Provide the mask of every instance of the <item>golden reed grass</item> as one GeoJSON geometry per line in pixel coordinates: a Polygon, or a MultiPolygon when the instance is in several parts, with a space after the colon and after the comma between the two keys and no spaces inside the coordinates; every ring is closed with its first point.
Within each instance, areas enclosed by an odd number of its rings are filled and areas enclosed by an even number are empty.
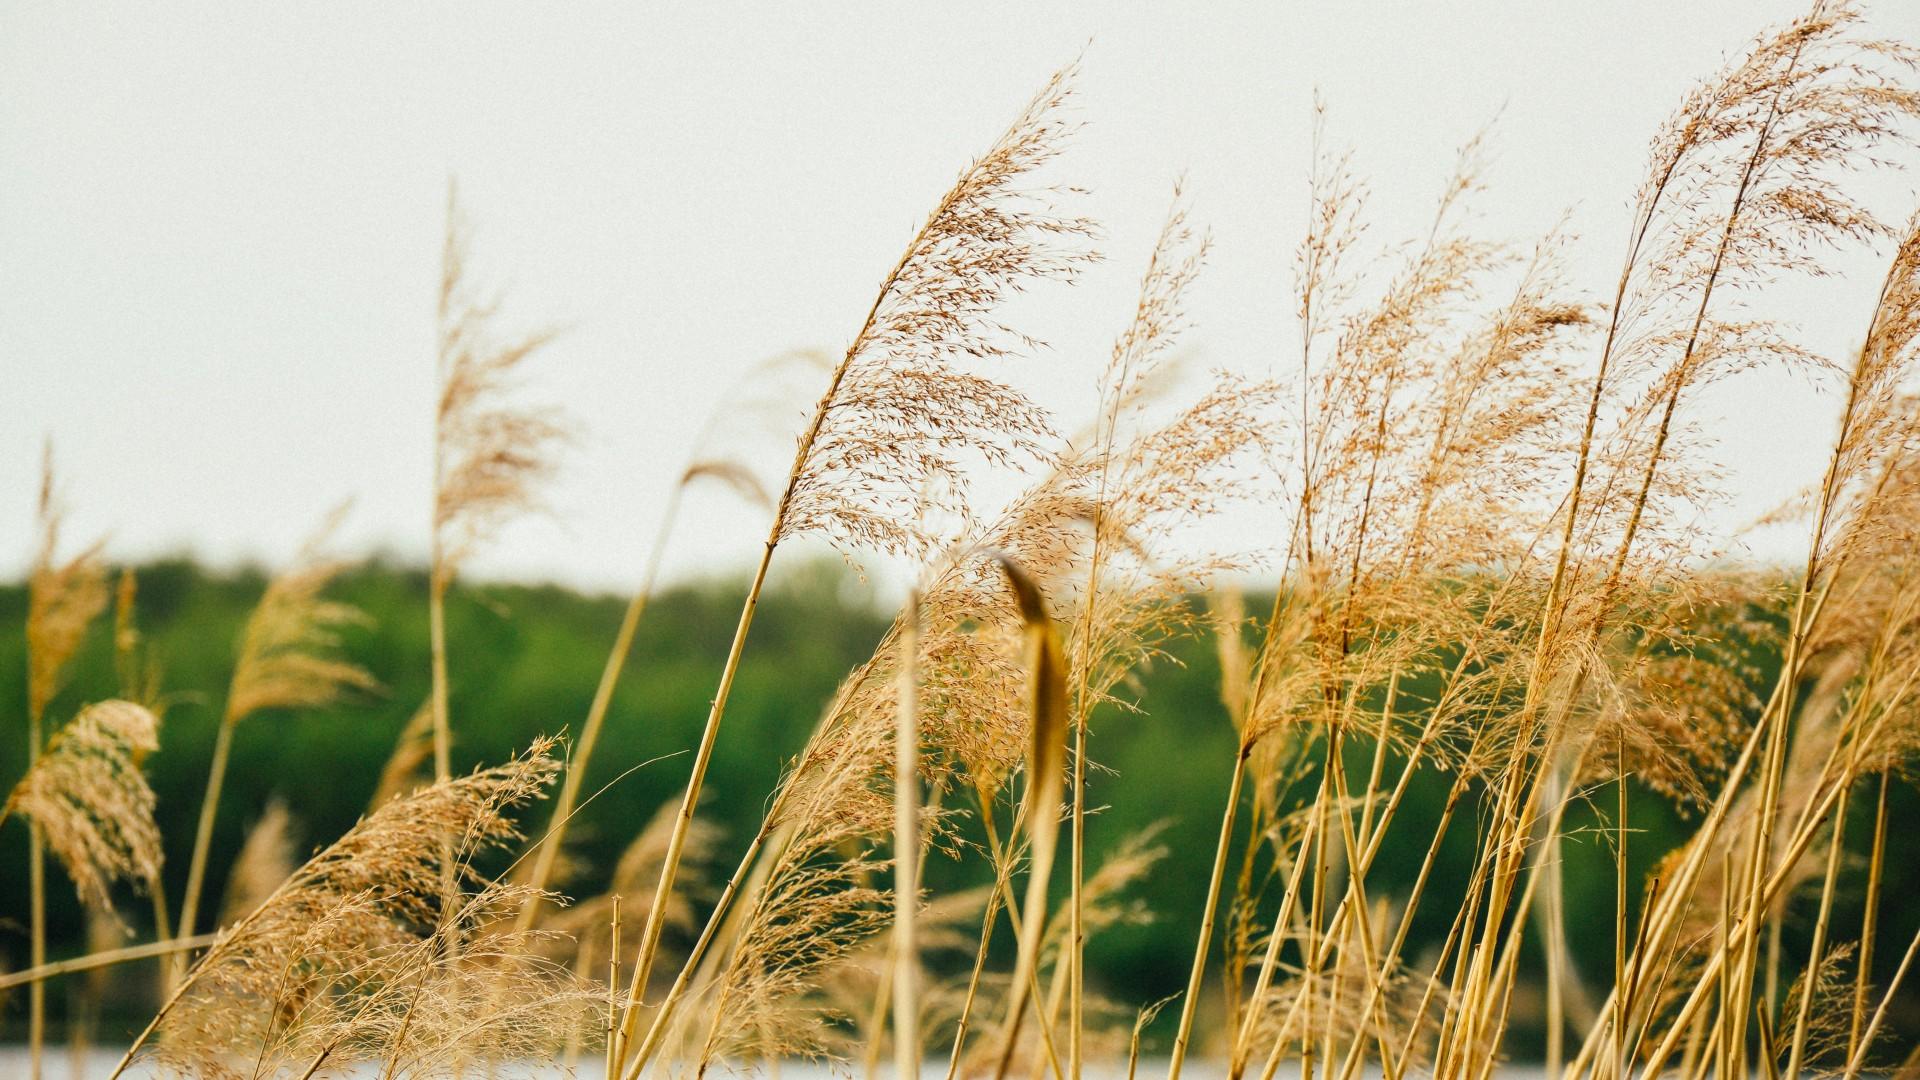
{"type": "MultiPolygon", "coordinates": [[[[1886,213],[1860,182],[1920,149],[1919,51],[1874,37],[1852,4],[1820,2],[1697,85],[1653,139],[1614,285],[1596,302],[1573,285],[1565,230],[1517,245],[1473,234],[1485,138],[1464,146],[1423,234],[1398,245],[1368,235],[1368,187],[1316,111],[1308,222],[1294,259],[1297,336],[1280,344],[1271,382],[1219,376],[1182,402],[1171,374],[1209,242],[1179,190],[1099,380],[1093,422],[1072,439],[1000,372],[1040,344],[1002,320],[1012,293],[1075,278],[1095,259],[1096,224],[1058,208],[1075,190],[1051,179],[1072,132],[1073,69],[1058,73],[934,205],[825,379],[785,477],[770,485],[702,444],[690,452],[570,755],[545,739],[509,764],[453,775],[443,607],[460,567],[509,516],[536,506],[565,423],[517,400],[519,372],[550,335],[502,336],[468,269],[468,229],[451,195],[442,287],[430,607],[432,694],[401,739],[361,824],[297,866],[284,810],[270,811],[245,842],[217,934],[195,934],[229,739],[250,714],[322,705],[371,682],[337,650],[356,613],[322,596],[338,565],[309,551],[270,585],[248,627],[215,746],[185,899],[169,932],[143,755],[154,747],[163,697],[123,580],[115,628],[121,698],[82,707],[49,738],[42,726],[109,587],[99,547],[62,562],[49,464],[29,614],[29,769],[4,806],[31,824],[32,968],[0,982],[30,985],[31,1070],[41,1071],[45,981],[142,957],[178,956],[161,1007],[121,1060],[194,1075],[487,1074],[600,1053],[610,1079],[767,1067],[798,1056],[917,1074],[1079,1080],[1087,1068],[1141,1070],[1153,1018],[1170,1009],[1169,1080],[1203,1055],[1231,1077],[1488,1079],[1510,1057],[1518,987],[1541,980],[1548,1070],[1569,1080],[1838,1075],[1916,1066],[1887,1023],[1920,943],[1883,943],[1889,795],[1920,753],[1920,214],[1886,213]],[[640,824],[605,893],[569,907],[551,887],[574,876],[566,843],[607,718],[686,486],[706,478],[759,499],[771,521],[680,797],[640,824]],[[918,565],[910,601],[821,713],[731,870],[697,808],[775,549],[801,536],[918,565]],[[1144,912],[1128,892],[1162,854],[1155,833],[1105,839],[1106,861],[1089,865],[1100,730],[1155,721],[1135,677],[1181,635],[1214,635],[1223,717],[1235,736],[1208,874],[1183,912],[1144,912]],[[1821,482],[1780,516],[1806,522],[1808,554],[1790,578],[1730,566],[1696,523],[1716,470],[1694,421],[1702,388],[1758,368],[1797,370],[1839,398],[1840,417],[1821,482]],[[1857,355],[1824,357],[1768,312],[1783,283],[1833,273],[1838,249],[1875,251],[1887,264],[1857,355]],[[45,849],[103,913],[119,881],[155,890],[158,939],[51,965],[44,956],[45,849]],[[1086,978],[1089,937],[1151,915],[1182,917],[1197,930],[1183,991],[1157,1002],[1111,1000],[1086,978]],[[1572,805],[1592,806],[1612,859],[1611,971],[1583,972],[1571,960],[1562,859],[1572,805]],[[1232,503],[1265,500],[1286,511],[1286,534],[1209,552],[1194,531],[1232,503]],[[1692,815],[1692,836],[1631,880],[1636,822],[1653,802],[1692,815]],[[985,860],[990,885],[950,895],[928,890],[923,868],[934,853],[985,860]],[[1024,473],[1026,486],[999,507],[981,506],[965,480],[981,464],[1024,473]],[[1373,873],[1389,839],[1423,855],[1403,893],[1373,873]],[[1277,582],[1264,615],[1219,580],[1255,570],[1277,582]],[[1459,822],[1473,823],[1465,879],[1433,873],[1459,822]],[[559,783],[546,830],[523,837],[513,817],[559,783]],[[1408,810],[1419,779],[1446,790],[1437,818],[1408,810]],[[1408,951],[1419,912],[1447,924],[1437,946],[1408,951]],[[505,848],[521,854],[498,876],[475,860],[505,848]],[[1003,922],[1012,961],[993,962],[1003,922]]],[[[752,414],[752,385],[730,392],[714,423],[752,414]]]]}

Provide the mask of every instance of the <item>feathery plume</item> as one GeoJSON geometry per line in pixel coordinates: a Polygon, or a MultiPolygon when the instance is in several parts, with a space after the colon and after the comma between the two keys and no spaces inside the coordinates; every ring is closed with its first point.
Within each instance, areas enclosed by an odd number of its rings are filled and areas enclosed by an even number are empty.
{"type": "Polygon", "coordinates": [[[961,363],[1001,359],[1036,348],[1040,343],[997,321],[996,310],[1008,295],[1039,279],[1072,280],[1095,256],[1085,245],[1098,234],[1090,219],[1058,214],[1048,204],[1056,189],[1025,189],[1021,185],[1055,158],[1073,125],[1060,116],[1070,97],[1074,68],[1058,71],[990,150],[968,167],[939,203],[886,280],[867,319],[835,371],[799,446],[775,539],[818,533],[839,546],[895,553],[925,552],[929,541],[915,523],[927,517],[920,505],[927,492],[947,490],[936,509],[962,509],[961,452],[972,452],[991,464],[1005,467],[1045,455],[1042,440],[1051,431],[1044,413],[1016,389],[960,367],[961,363]]]}
{"type": "Polygon", "coordinates": [[[99,541],[63,563],[56,558],[63,515],[57,502],[51,444],[44,454],[38,503],[41,543],[30,572],[27,629],[29,663],[28,696],[29,717],[37,721],[61,689],[67,667],[83,641],[90,624],[108,605],[110,596],[99,541]]]}
{"type": "Polygon", "coordinates": [[[366,624],[366,615],[350,605],[323,599],[322,594],[348,564],[321,556],[321,548],[337,527],[346,507],[335,510],[299,551],[289,569],[273,577],[248,620],[234,670],[226,708],[227,723],[236,723],[266,709],[315,709],[331,705],[349,691],[374,689],[378,685],[365,669],[339,656],[341,628],[366,624]]]}
{"type": "Polygon", "coordinates": [[[321,595],[346,564],[322,557],[320,550],[346,513],[345,505],[334,511],[303,546],[290,568],[272,578],[246,624],[215,742],[176,933],[183,938],[194,933],[232,741],[238,724],[266,709],[316,709],[333,703],[353,689],[372,689],[378,684],[363,668],[339,656],[341,627],[365,622],[364,614],[350,605],[324,600],[321,595]]]}
{"type": "Polygon", "coordinates": [[[450,184],[439,298],[439,396],[435,416],[434,576],[443,585],[511,518],[539,506],[538,487],[555,471],[554,452],[567,438],[562,415],[550,409],[534,409],[512,403],[521,367],[554,339],[551,330],[503,338],[495,326],[499,301],[479,294],[470,274],[471,227],[450,184]]]}
{"type": "MultiPolygon", "coordinates": [[[[444,992],[449,985],[474,990],[468,963],[484,969],[502,954],[466,947],[482,926],[491,925],[520,897],[478,874],[474,859],[522,840],[511,814],[544,793],[560,768],[544,738],[508,764],[484,769],[390,800],[300,866],[201,956],[122,1059],[116,1077],[160,1035],[155,1060],[171,1068],[216,1073],[231,1059],[277,1060],[287,1069],[306,1060],[365,1060],[421,1052],[436,1057],[453,1051],[439,1036],[475,1018],[485,993],[456,994],[460,1013],[444,992]],[[416,1042],[391,1023],[397,1008],[423,1022],[416,1042]]],[[[486,1060],[499,1045],[488,1040],[526,1034],[515,1027],[492,1033],[482,1025],[464,1030],[475,1060],[486,1060]]],[[[550,999],[546,982],[536,978],[526,984],[541,1001],[550,999]]],[[[502,1008],[525,1005],[517,993],[500,998],[502,1008]]]]}
{"type": "Polygon", "coordinates": [[[136,761],[157,747],[157,721],[147,708],[127,701],[110,700],[86,707],[53,737],[44,752],[10,794],[0,818],[16,812],[34,821],[73,881],[82,901],[97,909],[110,910],[109,884],[125,879],[142,886],[158,872],[162,856],[158,829],[153,820],[154,795],[136,761]]]}
{"type": "MultiPolygon", "coordinates": [[[[1095,230],[1091,222],[1051,211],[1045,191],[1027,191],[1018,186],[1055,157],[1068,127],[1057,116],[1068,96],[1072,69],[1057,73],[988,152],[967,168],[939,203],[884,281],[861,327],[837,365],[799,443],[711,705],[641,943],[629,997],[637,997],[650,976],[667,898],[671,893],[685,829],[691,820],[738,665],[774,552],[783,539],[817,534],[842,547],[913,553],[930,550],[921,524],[934,512],[965,510],[963,495],[933,496],[932,491],[963,492],[962,453],[1009,465],[1031,455],[1048,427],[1044,413],[1017,390],[955,366],[964,358],[993,359],[1037,344],[994,320],[995,308],[1009,293],[1037,279],[1070,279],[1092,256],[1084,246],[1095,230]]],[[[615,1035],[608,1072],[627,1075],[637,1012],[629,1007],[615,1035]]]]}

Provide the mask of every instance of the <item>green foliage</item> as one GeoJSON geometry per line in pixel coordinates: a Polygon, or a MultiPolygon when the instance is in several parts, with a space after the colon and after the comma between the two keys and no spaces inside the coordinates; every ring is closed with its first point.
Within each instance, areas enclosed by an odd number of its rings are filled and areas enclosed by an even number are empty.
{"type": "MultiPolygon", "coordinates": [[[[349,828],[365,810],[404,724],[429,692],[425,573],[376,564],[344,575],[329,595],[365,610],[372,622],[345,632],[345,654],[377,677],[383,690],[327,709],[297,714],[266,712],[240,725],[213,842],[209,896],[221,897],[230,861],[271,797],[281,797],[291,809],[303,850],[324,844],[349,828]]],[[[539,734],[571,731],[584,718],[625,600],[544,586],[458,587],[448,605],[455,772],[507,759],[539,734]]],[[[735,838],[757,827],[765,795],[844,672],[866,656],[885,624],[873,605],[850,595],[842,578],[801,566],[775,583],[737,686],[737,733],[717,748],[716,783],[701,808],[735,838]]],[[[161,662],[167,701],[159,750],[148,763],[167,846],[166,886],[171,899],[181,895],[201,791],[241,628],[266,582],[259,572],[214,573],[182,560],[139,568],[138,626],[161,662]]],[[[587,788],[589,794],[639,763],[681,753],[694,742],[733,624],[738,588],[719,582],[679,587],[656,598],[636,640],[633,661],[614,701],[587,788]]],[[[640,768],[598,797],[571,829],[569,850],[593,869],[607,868],[652,813],[684,784],[685,765],[671,758],[640,768]]],[[[116,694],[108,626],[101,620],[76,663],[71,685],[50,710],[50,722],[61,722],[83,703],[116,694]]],[[[16,966],[25,961],[26,876],[0,873],[0,952],[16,966]]],[[[0,701],[10,702],[8,732],[23,730],[25,641],[16,633],[0,638],[0,701]]],[[[49,912],[54,957],[83,951],[84,915],[76,905],[55,903],[49,912]]],[[[24,736],[0,739],[0,782],[10,786],[24,770],[24,736]]],[[[27,607],[24,586],[0,587],[0,623],[23,626],[27,607]]],[[[0,861],[23,867],[26,830],[10,823],[0,831],[0,861]]],[[[122,902],[122,909],[143,935],[150,934],[146,902],[122,902]]],[[[582,890],[597,883],[591,877],[562,886],[582,890]]]]}
{"type": "MultiPolygon", "coordinates": [[[[1235,743],[1217,697],[1220,672],[1211,642],[1183,639],[1132,688],[1142,711],[1108,710],[1096,717],[1090,736],[1092,806],[1088,832],[1091,863],[1133,831],[1163,822],[1167,857],[1135,895],[1151,920],[1118,926],[1088,944],[1089,980],[1125,1002],[1151,1001],[1182,986],[1235,743]]],[[[259,714],[240,727],[212,849],[209,896],[221,897],[230,862],[271,797],[288,803],[303,851],[340,836],[365,810],[398,735],[428,691],[425,573],[378,563],[345,574],[329,595],[366,610],[372,623],[346,631],[345,653],[379,679],[383,690],[319,712],[259,714]]],[[[584,791],[601,792],[570,826],[569,851],[581,872],[559,887],[575,896],[596,892],[621,851],[663,803],[678,796],[737,613],[740,582],[712,581],[678,586],[653,598],[584,791]]],[[[720,859],[726,869],[758,825],[782,767],[801,744],[841,678],[872,651],[890,615],[835,562],[794,565],[773,579],[741,671],[701,812],[726,832],[720,859]]],[[[584,718],[625,600],[549,586],[473,585],[455,589],[448,609],[455,772],[506,759],[539,734],[570,731],[584,718]]],[[[177,903],[216,727],[241,628],[266,581],[257,571],[215,572],[176,559],[139,568],[138,626],[163,665],[167,702],[159,750],[148,763],[167,847],[166,889],[177,903]]],[[[1610,932],[1612,916],[1611,855],[1598,823],[1612,796],[1603,790],[1567,818],[1567,893],[1576,963],[1590,977],[1604,977],[1610,963],[1610,932]]],[[[84,703],[116,693],[108,628],[102,619],[79,658],[72,683],[48,714],[61,723],[84,703]]],[[[1638,798],[1632,873],[1637,880],[1693,823],[1638,798]]],[[[26,875],[0,872],[0,952],[14,968],[25,962],[26,875]]],[[[1380,895],[1403,896],[1424,853],[1425,839],[1390,832],[1373,877],[1380,895]]],[[[17,632],[0,638],[0,696],[10,732],[20,732],[26,692],[24,640],[17,632]]],[[[50,904],[51,954],[57,957],[85,952],[85,916],[76,903],[50,904]]],[[[933,858],[926,882],[938,895],[984,881],[985,860],[933,858]]],[[[1451,778],[1425,770],[1415,778],[1403,812],[1425,821],[1437,818],[1451,778]]],[[[1920,886],[1912,840],[1896,829],[1887,864],[1889,898],[1920,886]]],[[[1437,882],[1463,880],[1475,860],[1473,828],[1451,832],[1434,874],[1437,882]]],[[[1421,909],[1407,952],[1415,958],[1444,938],[1453,912],[1436,903],[1421,909]]],[[[26,829],[12,822],[0,830],[0,867],[24,866],[26,829]]],[[[0,738],[0,783],[11,785],[24,768],[22,738],[0,738]]],[[[0,624],[24,625],[25,589],[0,586],[0,624]]],[[[119,906],[142,938],[151,934],[149,905],[125,896],[119,906]]],[[[1914,914],[1897,902],[1883,931],[1897,941],[1914,914]]],[[[1350,761],[1353,776],[1364,777],[1371,749],[1363,742],[1350,761]]],[[[1904,785],[1895,799],[1894,820],[1917,809],[1904,785]]],[[[964,965],[971,957],[934,955],[936,966],[964,965]]],[[[71,894],[55,870],[55,898],[71,894]]],[[[1463,824],[1479,810],[1462,805],[1463,824]]],[[[971,810],[956,793],[948,805],[971,810]]],[[[970,819],[962,835],[980,838],[970,819]]]]}

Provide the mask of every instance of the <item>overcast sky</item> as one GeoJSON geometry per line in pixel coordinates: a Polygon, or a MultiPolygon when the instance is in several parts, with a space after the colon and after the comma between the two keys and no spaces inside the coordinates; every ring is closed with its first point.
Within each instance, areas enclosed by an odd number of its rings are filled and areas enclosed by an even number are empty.
{"type": "MultiPolygon", "coordinates": [[[[566,406],[582,431],[551,494],[553,514],[513,526],[473,572],[616,588],[634,581],[666,492],[711,408],[742,371],[783,349],[843,347],[903,243],[961,166],[989,143],[1052,70],[1084,51],[1080,135],[1060,174],[1092,190],[1083,208],[1106,223],[1108,260],[1080,286],[1034,304],[1033,325],[1054,347],[1015,376],[1075,426],[1110,340],[1128,315],[1135,279],[1179,175],[1216,246],[1191,306],[1197,360],[1252,373],[1286,361],[1291,252],[1301,226],[1314,89],[1372,185],[1379,234],[1417,232],[1461,142],[1497,117],[1483,231],[1525,239],[1572,210],[1582,283],[1597,292],[1612,280],[1648,137],[1685,91],[1764,26],[1801,11],[1799,2],[956,4],[97,4],[0,2],[0,576],[27,565],[40,444],[54,439],[74,540],[107,533],[116,559],[192,550],[218,562],[283,559],[338,499],[358,500],[341,546],[417,558],[425,551],[433,381],[433,309],[446,183],[458,177],[484,277],[503,290],[513,322],[567,328],[531,373],[533,395],[566,406]]],[[[1794,381],[1762,377],[1726,386],[1701,405],[1728,465],[1729,527],[1816,478],[1834,407],[1794,381]]],[[[668,566],[677,574],[737,566],[761,538],[760,513],[717,491],[693,497],[668,566]]],[[[1788,299],[1814,344],[1839,351],[1862,332],[1878,260],[1857,258],[1852,278],[1788,299]]],[[[1869,11],[1880,32],[1920,43],[1920,3],[1886,0],[1869,11]]],[[[1891,214],[1908,212],[1912,178],[1883,186],[1891,214]]],[[[791,449],[775,438],[753,452],[774,467],[791,449]]]]}

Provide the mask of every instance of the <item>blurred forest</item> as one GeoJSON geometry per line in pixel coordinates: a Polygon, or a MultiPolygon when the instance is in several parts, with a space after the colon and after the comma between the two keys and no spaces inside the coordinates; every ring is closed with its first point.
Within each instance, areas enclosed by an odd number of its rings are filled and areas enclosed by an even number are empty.
{"type": "MultiPolygon", "coordinates": [[[[1216,645],[1203,635],[1180,640],[1125,693],[1138,707],[1097,715],[1091,730],[1090,862],[1148,830],[1161,860],[1137,883],[1118,923],[1097,933],[1088,946],[1089,983],[1128,1003],[1153,1001],[1183,986],[1235,742],[1219,702],[1216,645]]],[[[382,688],[335,708],[251,718],[237,735],[212,849],[208,907],[218,913],[230,862],[273,799],[291,812],[301,854],[338,836],[365,812],[404,727],[429,692],[426,571],[375,562],[344,573],[328,594],[365,611],[368,621],[346,631],[345,654],[377,677],[382,688]]],[[[841,678],[871,653],[891,617],[870,588],[836,560],[795,563],[773,577],[732,695],[730,721],[698,812],[722,831],[706,877],[722,878],[764,813],[766,798],[841,678]]],[[[584,791],[600,792],[570,825],[563,892],[582,897],[600,892],[623,847],[681,791],[745,583],[714,579],[661,590],[647,610],[584,791]]],[[[447,609],[455,773],[510,758],[538,734],[570,732],[586,713],[626,600],[550,586],[490,584],[457,588],[447,609]]],[[[259,570],[213,572],[186,559],[137,566],[139,630],[158,657],[167,702],[158,750],[148,766],[167,849],[165,889],[176,900],[183,885],[211,748],[243,623],[267,582],[259,570]]],[[[1602,995],[1609,971],[1614,895],[1604,813],[1582,801],[1568,816],[1564,866],[1574,960],[1602,995]]],[[[0,623],[17,629],[0,637],[0,699],[9,735],[0,741],[0,784],[12,785],[24,769],[18,727],[25,700],[25,587],[0,585],[0,623]]],[[[26,963],[26,827],[9,821],[0,840],[0,962],[15,970],[26,963]]],[[[1920,904],[1900,901],[1920,888],[1920,841],[1896,824],[1889,841],[1883,935],[1903,941],[1920,922],[1920,904]]],[[[1684,836],[1686,819],[1649,793],[1636,810],[1630,872],[1637,881],[1684,836]]],[[[110,632],[98,624],[50,718],[116,693],[110,632]]],[[[88,952],[86,916],[61,880],[49,913],[52,959],[88,952]]],[[[1374,874],[1388,895],[1405,895],[1425,846],[1390,835],[1374,874]]],[[[116,969],[111,1004],[127,1022],[152,1007],[151,961],[116,969]]],[[[934,858],[925,881],[937,896],[984,883],[987,861],[934,858]]],[[[1446,838],[1434,881],[1457,884],[1471,871],[1476,830],[1455,829],[1446,838]]],[[[1437,903],[1418,912],[1407,955],[1437,953],[1454,913],[1437,903]]],[[[1426,769],[1415,776],[1405,810],[1420,820],[1438,817],[1448,786],[1444,775],[1426,769]]],[[[1515,994],[1515,1025],[1524,1036],[1538,1030],[1538,986],[1528,982],[1515,994]]],[[[1892,822],[1920,822],[1920,797],[1903,783],[1889,796],[1892,822]]],[[[118,907],[130,926],[150,938],[149,903],[126,894],[118,907]]],[[[973,945],[929,959],[965,972],[973,945]]],[[[1769,683],[1778,671],[1777,656],[1754,656],[1754,676],[1769,683]]],[[[8,1008],[0,1038],[19,1037],[20,1010],[8,1008]]],[[[1812,930],[1790,922],[1783,935],[1791,946],[1812,930]]],[[[523,823],[531,833],[544,827],[544,804],[523,823]]],[[[1872,799],[1861,799],[1856,813],[1870,821],[1872,799]]],[[[1216,989],[1205,1005],[1216,1011],[1224,999],[1216,989]]],[[[1249,595],[1249,611],[1272,603],[1249,595]]],[[[63,994],[51,1001],[58,1024],[63,994]]]]}

